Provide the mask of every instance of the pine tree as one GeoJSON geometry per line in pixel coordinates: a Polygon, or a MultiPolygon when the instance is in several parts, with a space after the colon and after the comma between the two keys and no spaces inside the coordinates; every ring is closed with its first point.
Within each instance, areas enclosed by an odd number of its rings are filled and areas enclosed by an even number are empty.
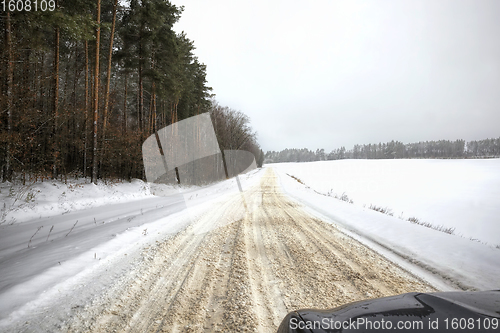
{"type": "Polygon", "coordinates": [[[110,90],[111,69],[112,63],[112,58],[113,44],[115,29],[117,8],[118,4],[118,0],[115,0],[113,6],[113,14],[111,31],[110,36],[109,49],[108,54],[107,75],[105,91],[105,97],[103,115],[102,138],[102,149],[100,155],[100,160],[101,172],[102,174],[103,159],[105,154],[106,146],[106,130],[108,117],[108,113],[110,90]]]}
{"type": "MultiPolygon", "coordinates": [[[[58,121],[59,113],[58,115],[59,99],[59,70],[60,62],[59,64],[60,48],[60,29],[57,23],[55,27],[54,48],[54,56],[53,79],[54,80],[53,87],[53,136],[52,140],[53,150],[53,158],[52,177],[54,180],[57,176],[57,167],[59,151],[58,134],[58,121]]],[[[57,10],[58,4],[58,0],[55,4],[57,10]]]]}
{"type": "Polygon", "coordinates": [[[12,34],[11,29],[12,29],[10,12],[7,10],[5,24],[5,47],[6,69],[6,95],[7,125],[7,131],[5,159],[5,168],[3,172],[3,181],[11,180],[12,170],[11,163],[12,155],[11,151],[13,104],[13,63],[12,40],[12,34]]]}
{"type": "Polygon", "coordinates": [[[92,174],[91,181],[97,184],[98,158],[97,146],[98,144],[97,140],[98,122],[98,113],[99,81],[99,61],[100,39],[100,27],[101,5],[101,1],[97,0],[96,30],[96,48],[95,63],[94,86],[94,93],[93,116],[93,137],[92,168],[92,174]]]}

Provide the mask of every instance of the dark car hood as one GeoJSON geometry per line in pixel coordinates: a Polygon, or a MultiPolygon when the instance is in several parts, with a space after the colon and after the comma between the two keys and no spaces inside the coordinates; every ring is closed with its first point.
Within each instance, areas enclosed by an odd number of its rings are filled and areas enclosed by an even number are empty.
{"type": "Polygon", "coordinates": [[[499,332],[500,328],[486,330],[484,325],[500,318],[500,291],[484,291],[482,292],[447,292],[425,293],[408,293],[396,296],[368,300],[351,303],[329,310],[304,309],[291,312],[287,315],[278,329],[278,333],[291,332],[306,332],[310,333],[335,332],[369,332],[398,331],[397,325],[403,323],[407,325],[400,331],[409,332],[452,332],[463,331],[476,332],[480,331],[491,332],[499,332]],[[471,322],[468,326],[463,321],[461,326],[459,321],[462,317],[471,322]]]}

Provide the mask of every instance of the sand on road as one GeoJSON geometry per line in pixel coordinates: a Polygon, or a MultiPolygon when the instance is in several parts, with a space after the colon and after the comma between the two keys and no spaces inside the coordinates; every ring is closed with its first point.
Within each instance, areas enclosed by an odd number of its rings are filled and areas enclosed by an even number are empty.
{"type": "Polygon", "coordinates": [[[288,312],[302,308],[332,308],[348,302],[414,291],[421,292],[435,291],[432,287],[340,231],[335,225],[324,222],[304,212],[300,205],[282,193],[273,170],[269,167],[262,177],[259,185],[215,207],[175,236],[144,250],[143,258],[147,263],[138,275],[123,278],[103,296],[80,311],[69,324],[69,331],[126,332],[275,332],[281,321],[288,312]]]}

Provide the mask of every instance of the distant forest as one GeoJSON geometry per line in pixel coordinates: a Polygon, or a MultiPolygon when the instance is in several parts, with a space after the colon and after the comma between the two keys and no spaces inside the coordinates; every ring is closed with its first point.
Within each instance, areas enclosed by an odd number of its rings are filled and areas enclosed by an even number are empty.
{"type": "MultiPolygon", "coordinates": [[[[175,33],[171,27],[179,20],[183,9],[165,0],[128,0],[124,2],[93,0],[50,0],[37,10],[19,10],[6,1],[7,6],[0,16],[0,25],[3,29],[0,39],[1,78],[0,115],[0,168],[2,181],[11,180],[14,174],[29,177],[90,176],[94,182],[99,178],[142,178],[144,174],[141,147],[144,140],[156,130],[186,118],[205,112],[211,112],[213,122],[215,117],[227,127],[215,126],[218,137],[240,138],[240,134],[225,135],[224,131],[243,132],[245,141],[240,143],[225,141],[221,149],[233,147],[250,151],[259,159],[261,152],[249,124],[249,119],[242,113],[216,104],[206,81],[206,67],[193,53],[195,46],[184,33],[175,33]]],[[[17,6],[23,2],[12,2],[17,6]]]]}
{"type": "Polygon", "coordinates": [[[485,158],[500,157],[500,136],[499,138],[465,142],[464,140],[448,141],[450,140],[429,141],[405,144],[398,141],[393,141],[385,143],[362,145],[355,145],[351,150],[347,150],[343,147],[334,150],[329,153],[325,153],[324,149],[317,149],[315,152],[307,149],[287,149],[280,151],[268,151],[265,155],[264,163],[297,162],[304,162],[330,160],[351,159],[390,159],[413,158],[485,158]]]}

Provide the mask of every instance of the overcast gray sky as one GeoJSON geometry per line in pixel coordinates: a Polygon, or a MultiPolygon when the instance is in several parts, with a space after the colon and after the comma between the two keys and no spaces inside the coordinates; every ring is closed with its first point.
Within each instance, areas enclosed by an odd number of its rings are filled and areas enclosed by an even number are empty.
{"type": "Polygon", "coordinates": [[[481,139],[500,136],[500,0],[389,0],[385,1],[319,0],[311,1],[273,0],[172,0],[173,4],[186,7],[174,30],[184,31],[194,43],[199,60],[207,65],[207,80],[220,104],[242,111],[249,116],[264,151],[288,148],[324,148],[328,152],[338,147],[398,140],[405,143],[441,139],[481,139]]]}

